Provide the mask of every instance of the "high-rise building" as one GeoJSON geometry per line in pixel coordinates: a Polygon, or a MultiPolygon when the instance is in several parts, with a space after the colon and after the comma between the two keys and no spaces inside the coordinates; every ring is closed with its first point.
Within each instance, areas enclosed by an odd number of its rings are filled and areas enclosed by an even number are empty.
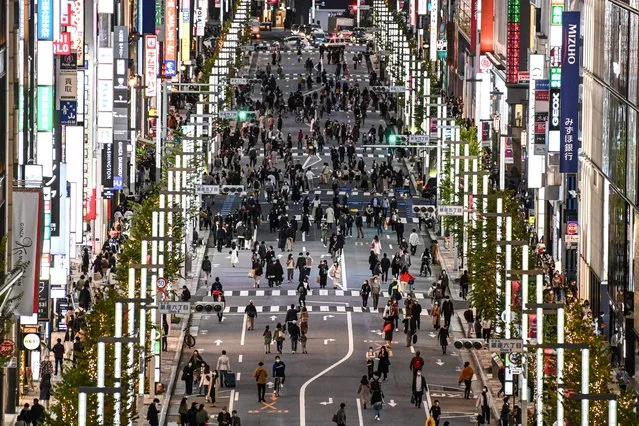
{"type": "Polygon", "coordinates": [[[637,186],[637,113],[639,106],[637,71],[639,64],[639,1],[585,0],[583,10],[583,58],[582,157],[579,187],[581,236],[580,243],[579,281],[582,297],[591,301],[594,316],[603,311],[606,337],[610,337],[618,329],[625,338],[622,352],[623,364],[629,376],[635,375],[638,345],[639,317],[634,312],[635,301],[639,294],[635,291],[639,277],[639,267],[634,259],[639,253],[639,204],[637,186]]]}

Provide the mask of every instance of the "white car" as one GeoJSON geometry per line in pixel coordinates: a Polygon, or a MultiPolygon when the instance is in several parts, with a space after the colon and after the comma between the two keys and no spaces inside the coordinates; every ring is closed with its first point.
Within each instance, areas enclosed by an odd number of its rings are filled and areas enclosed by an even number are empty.
{"type": "Polygon", "coordinates": [[[290,36],[283,39],[283,46],[287,47],[288,49],[295,50],[299,47],[298,46],[304,49],[308,47],[308,42],[305,37],[294,36],[290,36]]]}

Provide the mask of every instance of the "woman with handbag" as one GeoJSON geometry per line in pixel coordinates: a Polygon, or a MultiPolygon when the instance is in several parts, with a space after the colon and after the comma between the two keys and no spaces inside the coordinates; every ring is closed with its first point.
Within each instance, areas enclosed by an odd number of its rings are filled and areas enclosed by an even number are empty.
{"type": "Polygon", "coordinates": [[[285,339],[282,330],[282,326],[279,322],[276,326],[275,333],[274,331],[273,338],[276,343],[276,349],[281,355],[282,351],[282,346],[285,339]]]}
{"type": "Polygon", "coordinates": [[[327,284],[328,270],[328,265],[326,260],[324,260],[319,264],[318,268],[319,272],[317,277],[320,288],[325,288],[327,284]]]}
{"type": "Polygon", "coordinates": [[[358,396],[361,404],[364,409],[368,408],[367,407],[367,403],[370,398],[370,386],[368,378],[366,375],[363,375],[358,388],[358,396]]]}
{"type": "Polygon", "coordinates": [[[179,426],[184,426],[188,425],[188,409],[187,398],[183,397],[180,404],[178,412],[178,418],[177,422],[179,426]]]}

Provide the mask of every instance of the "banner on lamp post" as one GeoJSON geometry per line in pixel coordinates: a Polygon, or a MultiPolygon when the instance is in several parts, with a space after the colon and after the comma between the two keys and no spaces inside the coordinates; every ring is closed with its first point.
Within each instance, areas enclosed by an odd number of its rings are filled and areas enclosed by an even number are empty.
{"type": "Polygon", "coordinates": [[[12,225],[13,231],[11,239],[12,267],[21,264],[25,266],[24,274],[10,290],[9,299],[21,296],[21,300],[17,304],[14,311],[15,315],[32,315],[37,312],[40,259],[39,259],[42,234],[42,217],[43,199],[41,190],[28,190],[14,187],[13,194],[12,225]]]}
{"type": "Polygon", "coordinates": [[[561,94],[560,147],[560,173],[576,173],[578,169],[578,151],[579,147],[578,136],[579,125],[578,120],[579,85],[579,63],[580,11],[563,12],[562,20],[563,30],[561,85],[561,94]]]}

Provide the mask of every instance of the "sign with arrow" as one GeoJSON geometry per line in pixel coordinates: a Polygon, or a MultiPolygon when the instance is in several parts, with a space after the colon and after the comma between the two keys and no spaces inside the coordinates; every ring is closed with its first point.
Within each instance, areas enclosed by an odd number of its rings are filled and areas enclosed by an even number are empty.
{"type": "Polygon", "coordinates": [[[320,404],[325,406],[328,405],[333,404],[333,398],[329,397],[327,401],[320,402],[320,404]]]}
{"type": "Polygon", "coordinates": [[[328,314],[330,315],[325,315],[323,316],[323,320],[325,321],[329,318],[334,318],[334,315],[332,315],[328,314]]]}
{"type": "Polygon", "coordinates": [[[327,345],[329,341],[330,342],[335,342],[335,339],[330,338],[328,339],[324,339],[324,344],[327,345]]]}

